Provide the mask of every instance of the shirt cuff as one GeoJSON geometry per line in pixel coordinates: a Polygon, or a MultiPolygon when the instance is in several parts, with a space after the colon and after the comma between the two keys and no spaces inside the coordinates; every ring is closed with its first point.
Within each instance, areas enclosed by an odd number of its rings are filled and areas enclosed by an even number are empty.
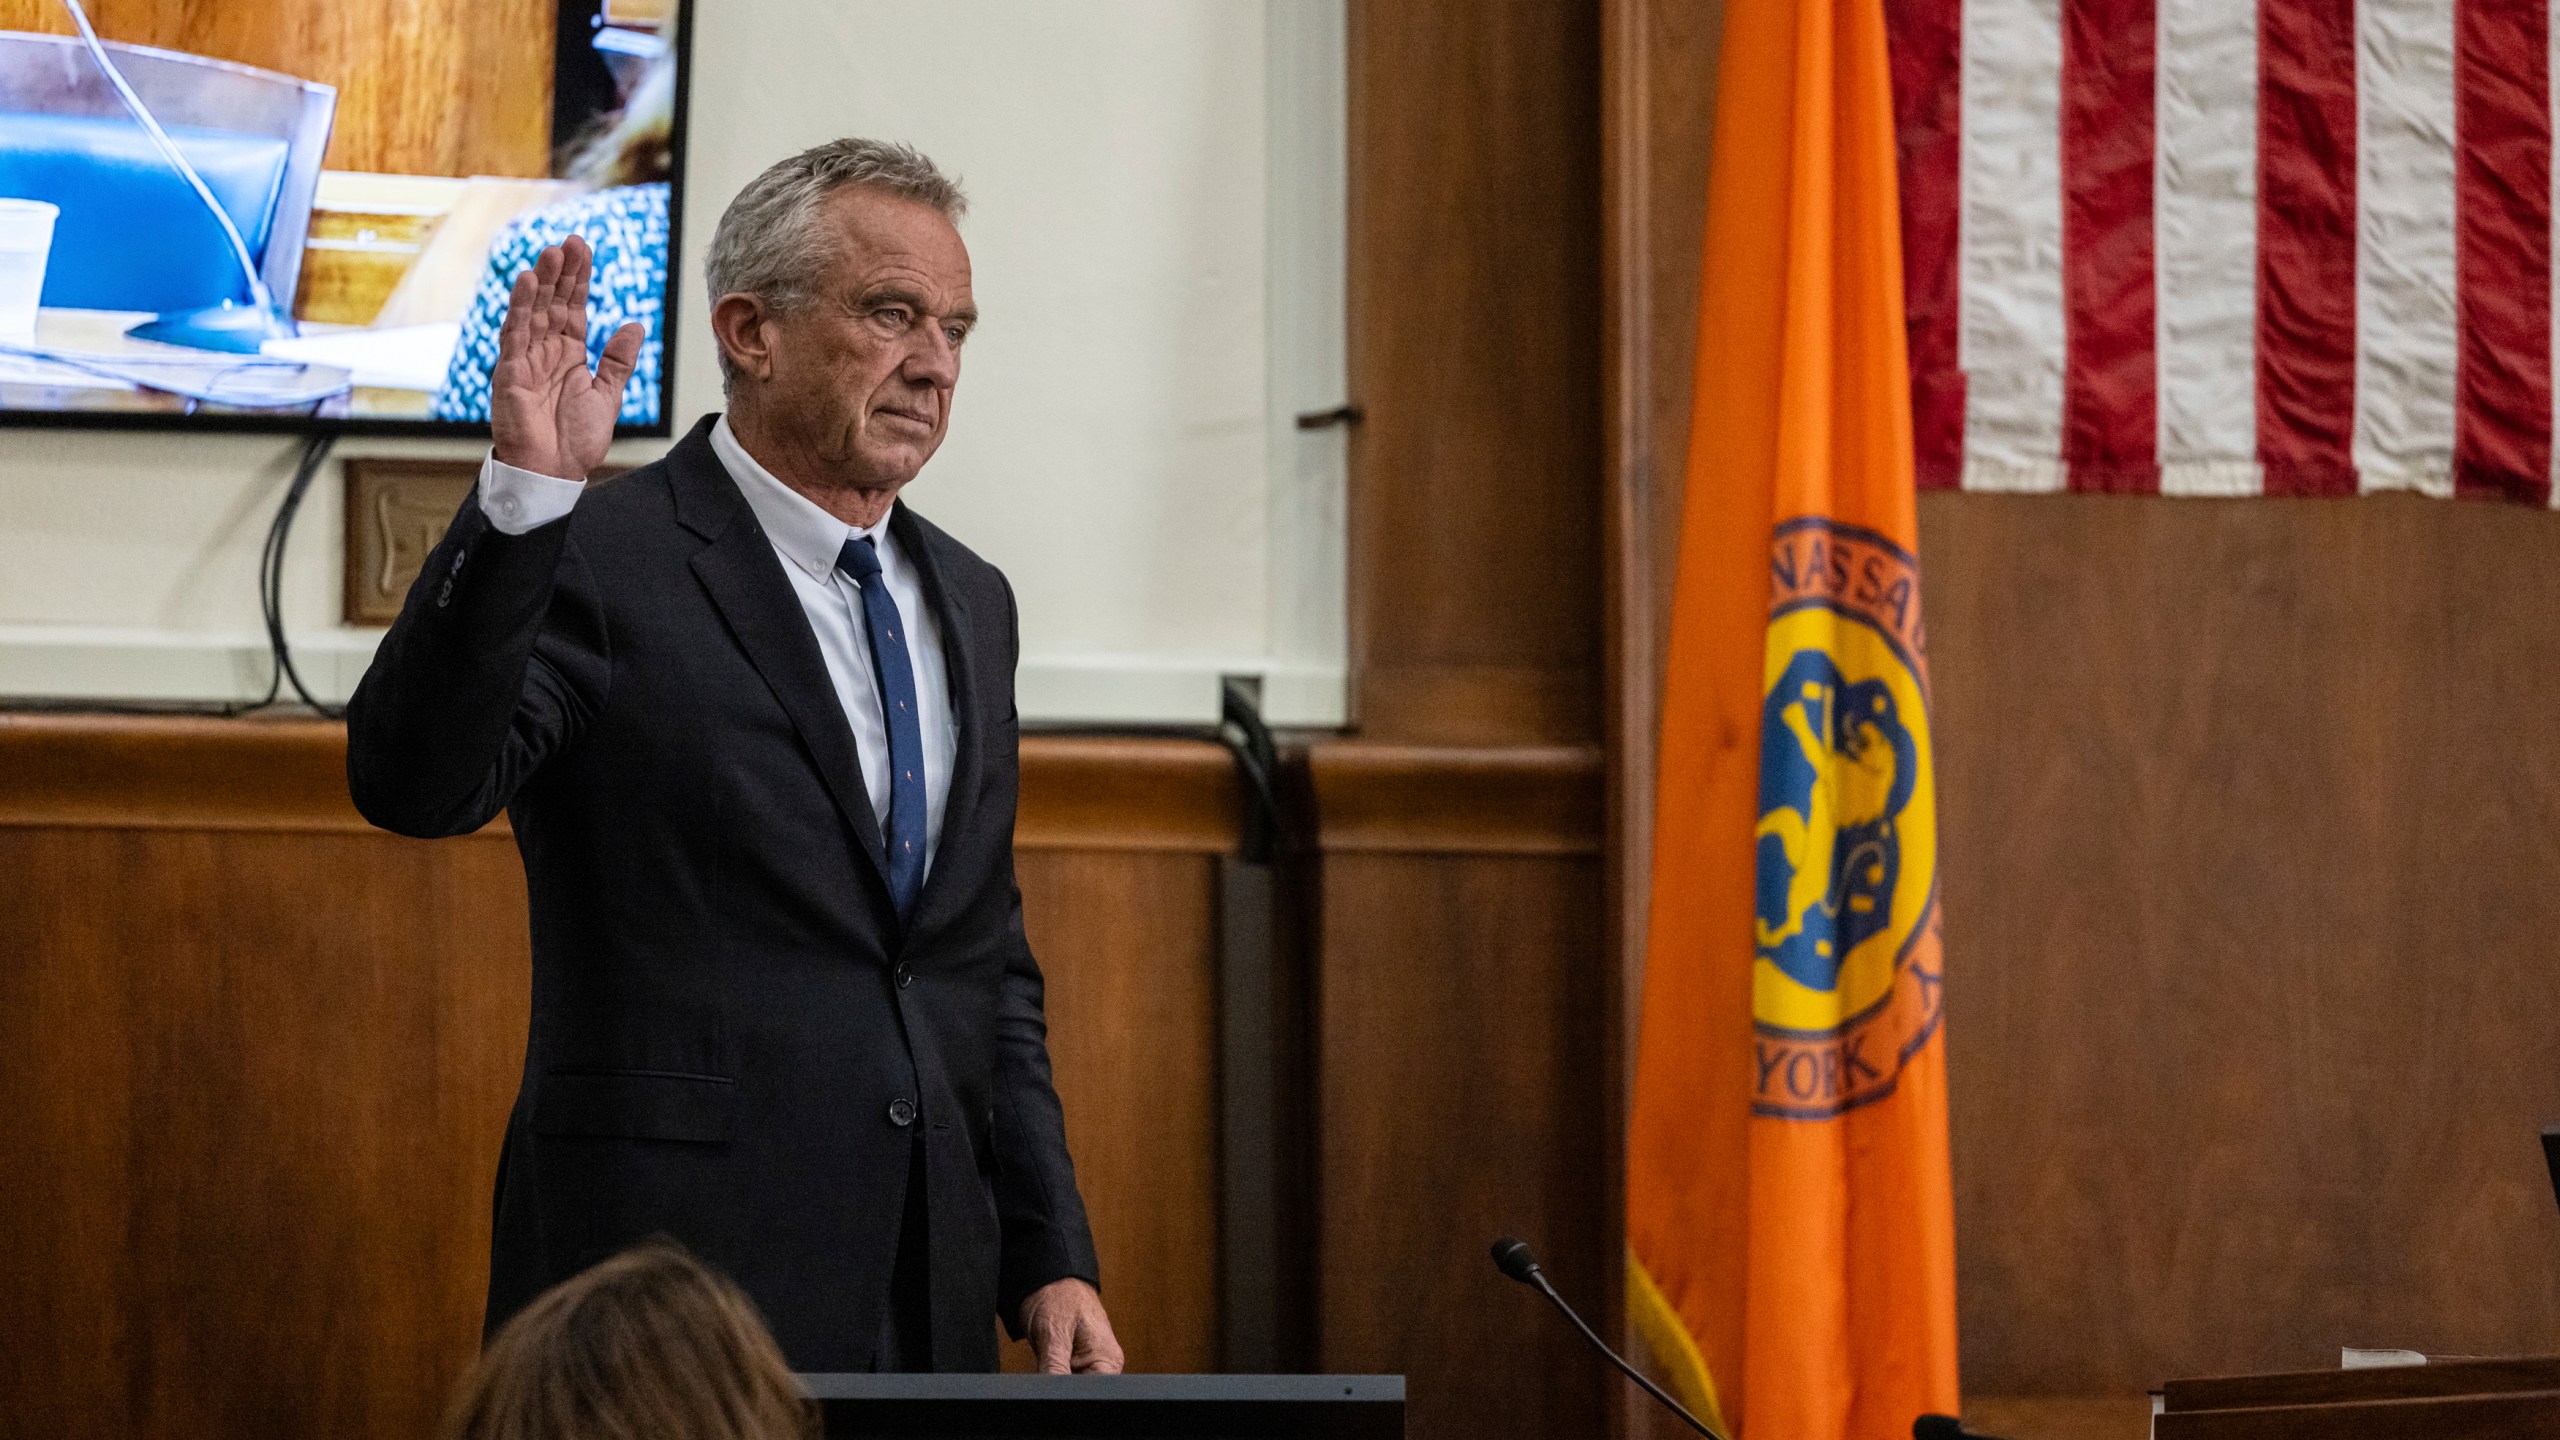
{"type": "Polygon", "coordinates": [[[568,515],[585,489],[584,482],[542,475],[497,461],[493,454],[485,460],[478,482],[478,502],[494,529],[508,535],[520,535],[568,515]]]}

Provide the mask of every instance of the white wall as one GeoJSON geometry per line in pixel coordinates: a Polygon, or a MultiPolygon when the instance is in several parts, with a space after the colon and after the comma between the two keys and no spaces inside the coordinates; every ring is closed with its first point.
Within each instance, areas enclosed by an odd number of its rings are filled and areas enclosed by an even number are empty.
{"type": "MultiPolygon", "coordinates": [[[[964,180],[981,327],[971,342],[946,447],[906,493],[911,503],[1009,571],[1024,608],[1026,719],[1195,723],[1214,718],[1220,673],[1265,675],[1266,707],[1278,723],[1336,724],[1343,713],[1340,437],[1294,431],[1289,415],[1341,402],[1341,0],[971,0],[928,8],[828,0],[706,0],[697,13],[674,410],[679,430],[718,400],[698,258],[719,210],[746,179],[779,155],[843,133],[908,139],[964,180]]],[[[268,517],[289,473],[294,442],[282,439],[0,430],[0,694],[221,700],[257,695],[266,683],[253,576],[268,517]]],[[[336,626],[341,527],[334,469],[306,504],[289,559],[285,607],[306,678],[330,695],[352,688],[375,637],[336,626]]],[[[346,440],[339,454],[477,454],[469,445],[346,440]]]]}

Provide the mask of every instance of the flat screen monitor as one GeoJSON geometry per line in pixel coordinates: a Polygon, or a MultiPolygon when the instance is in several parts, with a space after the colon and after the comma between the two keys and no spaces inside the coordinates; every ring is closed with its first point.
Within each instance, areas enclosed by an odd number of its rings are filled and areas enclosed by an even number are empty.
{"type": "Polygon", "coordinates": [[[596,252],[588,306],[593,350],[625,321],[642,325],[645,344],[619,416],[622,434],[667,434],[678,220],[682,207],[688,14],[686,0],[548,0],[508,5],[371,0],[264,0],[244,6],[31,0],[11,12],[28,29],[0,30],[0,424],[486,434],[498,329],[511,279],[548,245],[579,233],[596,252]]]}

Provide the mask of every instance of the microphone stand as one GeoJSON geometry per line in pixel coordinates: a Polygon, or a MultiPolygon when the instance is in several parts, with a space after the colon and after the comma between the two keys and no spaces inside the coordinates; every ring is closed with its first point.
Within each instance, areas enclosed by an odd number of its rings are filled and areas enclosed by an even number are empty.
{"type": "Polygon", "coordinates": [[[1727,1440],[1721,1433],[1706,1424],[1607,1345],[1550,1284],[1526,1243],[1508,1236],[1492,1245],[1492,1257],[1505,1276],[1538,1290],[1568,1318],[1586,1340],[1626,1376],[1701,1435],[1713,1440],[1727,1440]]]}

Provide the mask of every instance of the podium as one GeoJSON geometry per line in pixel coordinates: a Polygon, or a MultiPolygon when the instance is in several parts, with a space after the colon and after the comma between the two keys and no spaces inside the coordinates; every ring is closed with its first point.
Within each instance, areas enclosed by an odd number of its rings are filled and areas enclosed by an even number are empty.
{"type": "Polygon", "coordinates": [[[820,1407],[826,1440],[1043,1440],[1047,1437],[1133,1440],[1403,1440],[1405,1384],[1402,1376],[1223,1375],[1057,1376],[1053,1375],[803,1374],[799,1381],[820,1407]]]}
{"type": "Polygon", "coordinates": [[[2178,1381],[2165,1385],[2153,1432],[2154,1440],[2329,1440],[2333,1437],[2390,1437],[2394,1440],[2504,1440],[2560,1435],[2560,1358],[2488,1360],[2178,1381]]]}

